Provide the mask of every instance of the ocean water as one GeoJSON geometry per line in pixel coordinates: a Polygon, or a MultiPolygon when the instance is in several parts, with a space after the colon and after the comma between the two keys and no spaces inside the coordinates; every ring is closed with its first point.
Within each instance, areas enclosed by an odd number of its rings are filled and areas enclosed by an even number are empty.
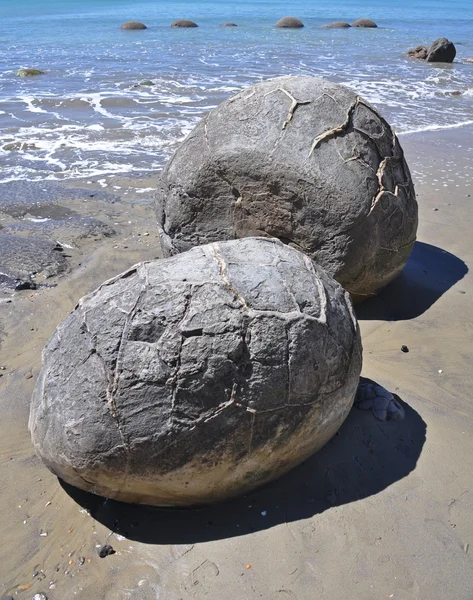
{"type": "Polygon", "coordinates": [[[116,173],[126,175],[153,174],[159,171],[174,149],[205,113],[248,84],[283,74],[319,75],[350,87],[379,109],[399,133],[406,134],[424,130],[460,127],[473,123],[473,64],[464,59],[473,56],[473,2],[469,0],[418,0],[413,7],[410,0],[313,1],[295,0],[289,6],[279,0],[212,1],[157,0],[0,0],[0,182],[20,180],[60,180],[116,173]],[[404,52],[421,43],[429,44],[438,37],[447,37],[456,44],[457,56],[453,65],[437,65],[409,60],[404,52]],[[377,21],[378,29],[323,29],[319,26],[335,20],[352,21],[363,16],[377,21]],[[288,13],[301,19],[307,27],[300,30],[277,30],[273,24],[288,13]],[[142,31],[124,31],[118,26],[129,19],[143,21],[149,28],[142,31]],[[172,29],[169,24],[180,17],[197,21],[198,29],[172,29]],[[46,71],[41,77],[20,78],[14,74],[24,66],[46,71]],[[239,27],[218,27],[223,21],[234,21],[239,27]],[[152,81],[154,85],[141,85],[144,80],[152,81]]]}

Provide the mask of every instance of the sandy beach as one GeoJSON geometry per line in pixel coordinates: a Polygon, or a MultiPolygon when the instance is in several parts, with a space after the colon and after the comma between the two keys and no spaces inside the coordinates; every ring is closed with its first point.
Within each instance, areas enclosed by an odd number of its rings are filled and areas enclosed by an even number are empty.
{"type": "MultiPolygon", "coordinates": [[[[41,350],[55,328],[82,296],[134,263],[159,256],[153,208],[135,188],[155,186],[155,181],[108,180],[119,187],[114,203],[95,198],[70,200],[66,192],[52,204],[69,207],[79,214],[96,217],[113,227],[118,234],[108,238],[83,240],[69,251],[70,272],[51,280],[55,287],[4,294],[0,301],[0,389],[0,596],[30,599],[39,592],[51,600],[89,599],[184,600],[190,599],[337,600],[342,598],[418,600],[473,599],[473,371],[470,365],[473,347],[472,278],[473,246],[471,242],[473,153],[471,128],[426,132],[400,138],[414,177],[419,204],[418,242],[403,274],[376,297],[357,307],[364,348],[363,374],[402,398],[407,413],[403,421],[381,423],[369,412],[353,409],[338,434],[318,453],[285,477],[255,492],[222,505],[196,510],[163,510],[122,504],[88,495],[61,484],[35,457],[27,426],[31,394],[40,368],[41,350]],[[102,559],[97,555],[96,544],[111,544],[117,553],[102,559]]],[[[95,182],[87,185],[91,194],[104,188],[95,182]]]]}

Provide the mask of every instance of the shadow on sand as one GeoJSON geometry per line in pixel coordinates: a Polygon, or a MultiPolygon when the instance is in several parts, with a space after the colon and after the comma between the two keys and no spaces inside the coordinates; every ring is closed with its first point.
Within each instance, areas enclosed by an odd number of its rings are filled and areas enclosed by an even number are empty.
{"type": "Polygon", "coordinates": [[[356,306],[357,317],[361,320],[385,320],[392,321],[412,319],[422,314],[436,302],[441,296],[466,275],[468,268],[464,262],[454,255],[433,245],[417,241],[402,274],[376,296],[356,306]]]}
{"type": "Polygon", "coordinates": [[[375,494],[409,474],[415,467],[426,438],[426,424],[415,410],[404,403],[405,419],[401,421],[378,422],[370,411],[364,411],[354,408],[337,434],[323,449],[282,478],[246,495],[218,505],[197,509],[165,509],[121,503],[88,493],[61,482],[64,489],[75,501],[90,511],[92,517],[113,531],[129,539],[152,544],[188,544],[238,536],[269,528],[279,524],[309,518],[330,508],[352,502],[375,494]]]}

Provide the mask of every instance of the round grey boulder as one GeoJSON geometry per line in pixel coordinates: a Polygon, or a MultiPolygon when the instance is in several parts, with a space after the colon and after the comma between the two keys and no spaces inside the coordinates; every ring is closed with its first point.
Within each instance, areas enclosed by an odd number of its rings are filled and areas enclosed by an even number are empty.
{"type": "Polygon", "coordinates": [[[177,28],[194,28],[199,26],[194,22],[190,20],[180,19],[182,20],[177,20],[172,23],[170,27],[177,28]]]}
{"type": "Polygon", "coordinates": [[[360,19],[359,19],[352,23],[352,27],[367,28],[377,28],[377,24],[373,21],[369,19],[364,18],[360,19]]]}
{"type": "Polygon", "coordinates": [[[251,238],[197,247],[176,257],[138,264],[81,300],[73,312],[61,324],[43,352],[43,363],[32,400],[29,426],[36,452],[47,466],[64,481],[91,492],[124,501],[167,506],[182,506],[212,503],[249,490],[284,473],[324,445],[336,432],[352,407],[361,368],[361,342],[349,295],[306,256],[274,239],[251,238]]]}
{"type": "Polygon", "coordinates": [[[131,22],[126,22],[121,25],[120,27],[121,29],[130,30],[140,30],[147,29],[147,26],[140,22],[134,21],[129,21],[131,22]]]}
{"type": "Polygon", "coordinates": [[[351,26],[349,23],[345,22],[336,21],[328,24],[323,25],[322,28],[330,28],[328,29],[337,28],[350,28],[351,26]]]}
{"type": "Polygon", "coordinates": [[[402,149],[391,127],[371,106],[350,90],[320,78],[300,76],[286,76],[255,84],[224,102],[205,117],[180,146],[163,171],[156,194],[156,208],[162,251],[168,256],[208,242],[259,235],[275,237],[301,250],[317,262],[358,300],[375,293],[400,273],[415,242],[417,226],[417,206],[414,189],[402,149]]]}
{"type": "Polygon", "coordinates": [[[304,27],[304,24],[298,19],[294,17],[288,16],[289,17],[284,17],[278,20],[275,25],[276,28],[300,28],[304,27]]]}

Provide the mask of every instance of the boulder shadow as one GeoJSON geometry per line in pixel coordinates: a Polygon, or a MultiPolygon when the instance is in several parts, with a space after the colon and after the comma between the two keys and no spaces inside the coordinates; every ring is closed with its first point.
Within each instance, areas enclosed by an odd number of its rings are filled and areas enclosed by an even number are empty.
{"type": "Polygon", "coordinates": [[[340,430],[324,448],[286,475],[244,496],[219,504],[196,509],[167,509],[129,504],[107,499],[80,490],[61,481],[62,487],[77,503],[88,510],[93,518],[114,532],[132,540],[150,544],[187,544],[235,537],[270,528],[280,524],[293,522],[319,514],[332,507],[339,506],[374,495],[406,476],[414,469],[426,439],[426,424],[417,412],[398,398],[405,408],[405,418],[401,421],[378,422],[371,412],[353,408],[340,430]]]}
{"type": "Polygon", "coordinates": [[[390,321],[407,320],[415,318],[422,314],[432,306],[439,298],[468,273],[468,267],[460,258],[438,247],[422,242],[416,242],[406,265],[401,274],[377,295],[356,306],[356,313],[359,320],[386,320],[390,321]]]}

